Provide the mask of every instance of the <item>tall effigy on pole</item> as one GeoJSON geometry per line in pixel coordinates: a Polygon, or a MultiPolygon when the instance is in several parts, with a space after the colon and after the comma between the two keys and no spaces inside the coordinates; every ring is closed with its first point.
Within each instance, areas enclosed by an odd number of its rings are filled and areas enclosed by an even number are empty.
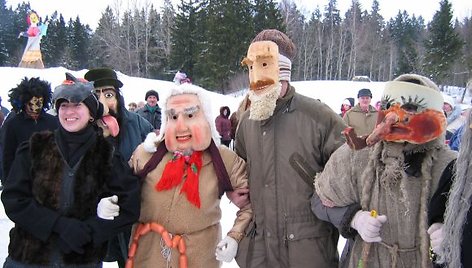
{"type": "Polygon", "coordinates": [[[26,68],[35,68],[40,69],[44,68],[41,51],[40,45],[42,36],[46,35],[48,24],[40,22],[38,14],[34,11],[29,11],[26,19],[29,27],[26,31],[20,33],[18,38],[23,37],[29,38],[27,43],[21,60],[18,66],[26,68]]]}

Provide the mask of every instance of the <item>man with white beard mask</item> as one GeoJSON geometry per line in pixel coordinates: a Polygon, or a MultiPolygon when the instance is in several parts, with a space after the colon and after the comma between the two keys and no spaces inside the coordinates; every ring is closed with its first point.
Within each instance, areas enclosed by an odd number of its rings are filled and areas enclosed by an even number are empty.
{"type": "Polygon", "coordinates": [[[250,197],[254,216],[238,249],[237,261],[240,267],[337,267],[338,263],[337,244],[338,234],[334,226],[317,218],[310,209],[310,199],[313,194],[313,178],[316,173],[321,171],[332,153],[344,142],[341,132],[346,126],[340,117],[326,105],[317,100],[298,94],[290,84],[291,62],[295,55],[295,46],[288,36],[278,30],[270,29],[261,32],[254,38],[242,63],[248,66],[249,71],[251,107],[242,115],[235,139],[235,152],[247,161],[248,167],[250,197]]]}

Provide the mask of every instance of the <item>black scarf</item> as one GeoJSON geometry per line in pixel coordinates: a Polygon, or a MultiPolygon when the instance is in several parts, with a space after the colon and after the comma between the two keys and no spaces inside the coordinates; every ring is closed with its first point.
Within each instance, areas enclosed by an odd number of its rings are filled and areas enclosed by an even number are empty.
{"type": "Polygon", "coordinates": [[[74,167],[81,158],[90,147],[95,143],[97,134],[95,128],[89,124],[83,129],[77,132],[69,132],[61,126],[57,129],[56,141],[59,148],[65,160],[70,167],[74,167]]]}

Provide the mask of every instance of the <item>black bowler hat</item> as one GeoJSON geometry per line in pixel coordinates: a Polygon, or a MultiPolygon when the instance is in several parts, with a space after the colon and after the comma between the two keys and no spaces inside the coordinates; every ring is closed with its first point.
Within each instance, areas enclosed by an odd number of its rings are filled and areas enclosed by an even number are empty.
{"type": "Polygon", "coordinates": [[[87,72],[84,77],[85,79],[89,81],[94,82],[94,86],[95,88],[105,86],[112,86],[117,90],[123,86],[123,83],[119,80],[118,80],[116,72],[114,70],[107,68],[95,68],[97,69],[92,69],[87,72]]]}

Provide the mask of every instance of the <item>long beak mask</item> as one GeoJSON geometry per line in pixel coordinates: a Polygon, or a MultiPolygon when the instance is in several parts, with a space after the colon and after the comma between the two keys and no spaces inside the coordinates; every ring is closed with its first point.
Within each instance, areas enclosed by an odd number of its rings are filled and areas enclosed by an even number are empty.
{"type": "Polygon", "coordinates": [[[434,140],[444,133],[446,126],[446,119],[442,110],[443,98],[440,92],[428,87],[412,83],[399,81],[386,82],[385,90],[382,99],[382,111],[379,112],[378,123],[376,127],[367,139],[367,145],[370,146],[381,140],[396,142],[407,142],[415,144],[422,144],[434,140]]]}

